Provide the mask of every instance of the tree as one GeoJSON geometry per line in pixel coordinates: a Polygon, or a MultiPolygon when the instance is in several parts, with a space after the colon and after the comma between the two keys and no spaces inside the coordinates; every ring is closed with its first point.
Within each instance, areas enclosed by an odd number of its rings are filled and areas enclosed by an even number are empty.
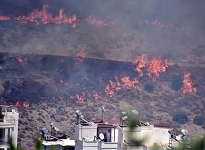
{"type": "Polygon", "coordinates": [[[144,85],[145,90],[149,92],[155,91],[154,90],[154,86],[153,82],[146,82],[144,85]]]}
{"type": "Polygon", "coordinates": [[[203,125],[205,121],[205,118],[202,116],[195,116],[193,122],[195,123],[193,124],[199,125],[203,125]]]}
{"type": "Polygon", "coordinates": [[[183,77],[180,75],[174,74],[172,77],[172,79],[171,88],[176,91],[180,90],[183,84],[183,77]]]}
{"type": "Polygon", "coordinates": [[[176,111],[173,116],[173,119],[172,120],[178,123],[182,124],[186,124],[188,121],[188,116],[186,112],[184,111],[176,111]]]}

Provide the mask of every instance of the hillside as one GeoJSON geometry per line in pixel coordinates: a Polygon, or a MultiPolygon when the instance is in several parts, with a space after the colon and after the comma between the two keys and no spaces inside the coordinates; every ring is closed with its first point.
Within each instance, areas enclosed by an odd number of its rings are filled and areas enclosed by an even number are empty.
{"type": "Polygon", "coordinates": [[[191,134],[204,133],[205,124],[197,126],[193,122],[195,116],[204,115],[205,71],[204,18],[204,0],[194,1],[186,0],[166,2],[162,0],[148,1],[137,0],[99,1],[88,0],[84,2],[78,0],[62,1],[51,0],[47,1],[40,0],[24,2],[20,0],[14,2],[3,0],[0,5],[0,98],[9,104],[16,105],[20,111],[19,132],[19,144],[27,149],[33,146],[32,137],[39,134],[42,127],[50,127],[50,123],[54,122],[61,131],[73,137],[74,131],[73,127],[76,121],[75,110],[80,109],[87,120],[101,120],[101,107],[104,106],[110,110],[105,115],[105,119],[120,119],[119,104],[124,101],[140,110],[142,120],[155,124],[170,126],[177,130],[185,127],[191,134]],[[188,117],[188,121],[178,123],[172,119],[177,111],[185,111],[188,117]]]}
{"type": "Polygon", "coordinates": [[[153,80],[144,68],[144,75],[140,77],[138,72],[134,68],[132,62],[126,62],[101,59],[74,57],[43,55],[37,55],[25,54],[25,55],[2,53],[1,56],[1,98],[8,103],[15,105],[19,108],[20,115],[19,128],[19,142],[24,148],[31,145],[32,136],[40,134],[41,128],[45,126],[49,127],[52,121],[64,132],[73,137],[73,127],[76,121],[75,110],[80,109],[87,120],[97,120],[101,119],[101,107],[104,106],[110,111],[105,115],[105,119],[120,119],[120,112],[119,108],[120,102],[125,102],[139,109],[142,119],[154,124],[169,126],[173,127],[177,130],[184,128],[188,129],[192,135],[203,130],[202,126],[197,126],[193,124],[193,117],[204,114],[204,85],[201,85],[204,81],[203,77],[204,67],[190,66],[168,65],[165,72],[162,72],[159,77],[153,80]],[[196,93],[183,92],[182,90],[176,91],[170,86],[173,81],[173,75],[178,74],[184,75],[184,72],[190,72],[193,85],[192,89],[196,88],[196,93]],[[172,120],[174,112],[182,110],[186,111],[189,119],[188,123],[182,124],[177,123],[172,120]],[[154,87],[153,92],[146,88],[147,83],[153,83],[154,87]]]}

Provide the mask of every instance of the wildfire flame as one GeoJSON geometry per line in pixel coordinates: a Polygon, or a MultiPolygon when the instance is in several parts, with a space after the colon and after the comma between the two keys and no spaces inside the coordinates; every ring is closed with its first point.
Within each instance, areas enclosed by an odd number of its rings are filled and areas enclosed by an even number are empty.
{"type": "Polygon", "coordinates": [[[20,101],[17,101],[15,105],[13,106],[17,107],[20,107],[21,106],[20,101]]]}
{"type": "Polygon", "coordinates": [[[160,28],[162,28],[166,27],[164,24],[159,21],[160,20],[155,19],[152,23],[151,21],[151,24],[160,28]]]}
{"type": "Polygon", "coordinates": [[[159,28],[173,28],[177,30],[181,29],[185,29],[182,27],[179,28],[177,27],[172,23],[170,24],[165,24],[160,21],[157,19],[156,19],[153,21],[145,20],[145,22],[147,25],[151,25],[159,28]]]}
{"type": "Polygon", "coordinates": [[[16,84],[22,85],[23,81],[19,79],[18,78],[16,82],[18,83],[16,84]]]}
{"type": "Polygon", "coordinates": [[[22,63],[27,61],[27,58],[24,58],[24,59],[18,56],[16,58],[19,63],[22,63]]]}
{"type": "MultiPolygon", "coordinates": [[[[60,24],[63,23],[67,23],[72,24],[72,27],[75,27],[76,25],[76,15],[71,16],[73,17],[68,18],[64,13],[64,9],[60,9],[59,11],[59,15],[54,17],[48,12],[47,13],[47,8],[49,7],[47,3],[42,5],[44,6],[43,7],[41,11],[37,9],[34,9],[30,14],[29,12],[28,16],[20,16],[13,18],[17,21],[21,23],[25,23],[32,22],[36,23],[37,25],[41,23],[45,24],[52,23],[60,24]]],[[[8,16],[0,16],[0,20],[8,20],[12,17],[8,16]]]]}
{"type": "Polygon", "coordinates": [[[83,102],[85,99],[85,94],[86,93],[82,92],[82,95],[77,94],[76,97],[78,100],[79,101],[83,102]]]}
{"type": "Polygon", "coordinates": [[[23,102],[23,106],[24,108],[28,108],[29,107],[29,103],[27,102],[23,102]]]}
{"type": "Polygon", "coordinates": [[[0,14],[0,21],[5,21],[10,19],[10,17],[6,16],[1,16],[0,14]]]}
{"type": "Polygon", "coordinates": [[[149,76],[153,79],[154,79],[158,78],[161,72],[165,72],[167,67],[168,67],[168,65],[167,60],[166,60],[159,58],[153,58],[150,62],[147,69],[148,73],[148,77],[149,76]]]}
{"type": "Polygon", "coordinates": [[[157,78],[158,78],[161,73],[166,71],[167,66],[168,68],[168,63],[166,59],[163,59],[159,57],[158,58],[154,58],[148,63],[147,64],[145,57],[146,59],[146,55],[144,54],[140,55],[142,56],[138,56],[136,60],[132,63],[135,69],[139,74],[139,76],[143,76],[144,72],[143,74],[143,68],[146,68],[146,70],[148,74],[151,78],[155,80],[157,78]]]}
{"type": "Polygon", "coordinates": [[[83,49],[77,54],[77,58],[78,62],[83,62],[85,56],[84,49],[83,49]]]}
{"type": "Polygon", "coordinates": [[[115,82],[111,80],[109,80],[109,84],[105,87],[105,92],[107,96],[112,97],[114,96],[114,92],[117,91],[121,90],[123,88],[132,88],[136,85],[135,84],[139,83],[137,79],[135,78],[132,80],[131,81],[129,76],[124,76],[126,77],[121,78],[121,83],[119,82],[117,77],[114,78],[116,78],[116,82],[115,82]]]}
{"type": "Polygon", "coordinates": [[[100,98],[100,97],[97,92],[97,91],[94,90],[93,93],[93,98],[96,100],[100,98]]]}
{"type": "Polygon", "coordinates": [[[193,87],[193,84],[190,78],[190,73],[185,73],[184,76],[183,84],[181,90],[183,93],[196,93],[196,88],[193,87]]]}
{"type": "Polygon", "coordinates": [[[137,58],[133,63],[134,66],[136,66],[135,69],[139,74],[139,76],[143,76],[143,71],[142,70],[146,65],[145,59],[146,55],[145,54],[141,54],[143,55],[137,57],[137,58]]]}
{"type": "Polygon", "coordinates": [[[114,96],[114,91],[110,89],[110,85],[108,84],[105,88],[105,92],[107,96],[112,97],[114,96]]]}
{"type": "MultiPolygon", "coordinates": [[[[120,82],[117,80],[117,82],[114,82],[112,80],[109,80],[110,85],[111,85],[112,89],[114,89],[114,90],[119,91],[121,89],[121,85],[120,82]]],[[[116,78],[117,79],[117,78],[116,78]]]]}
{"type": "Polygon", "coordinates": [[[122,78],[121,77],[122,84],[123,82],[123,87],[131,88],[135,86],[135,84],[139,83],[137,79],[135,77],[132,82],[129,77],[130,76],[126,76],[122,78]]]}
{"type": "Polygon", "coordinates": [[[108,22],[107,23],[101,20],[97,19],[92,16],[89,16],[89,17],[84,20],[88,23],[88,24],[97,26],[98,27],[104,26],[115,25],[117,22],[116,21],[108,22]]]}
{"type": "Polygon", "coordinates": [[[14,106],[18,108],[22,106],[24,109],[25,108],[28,108],[29,107],[29,103],[27,102],[23,102],[23,104],[21,106],[21,102],[19,101],[18,100],[14,106]]]}

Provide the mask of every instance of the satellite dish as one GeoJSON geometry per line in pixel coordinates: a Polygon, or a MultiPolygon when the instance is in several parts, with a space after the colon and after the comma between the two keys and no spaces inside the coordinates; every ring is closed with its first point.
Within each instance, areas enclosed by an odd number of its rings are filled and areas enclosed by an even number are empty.
{"type": "Polygon", "coordinates": [[[42,130],[43,133],[46,134],[48,133],[48,129],[45,127],[43,127],[42,130]]]}
{"type": "Polygon", "coordinates": [[[104,135],[105,134],[101,133],[99,135],[100,140],[104,140],[104,135]]]}
{"type": "Polygon", "coordinates": [[[132,113],[136,115],[140,115],[139,114],[137,110],[132,110],[132,113]]]}
{"type": "Polygon", "coordinates": [[[121,112],[122,115],[126,115],[126,112],[122,111],[124,112],[121,112]]]}
{"type": "Polygon", "coordinates": [[[184,129],[182,129],[181,132],[184,136],[187,136],[188,135],[188,131],[184,129]]]}
{"type": "Polygon", "coordinates": [[[145,122],[144,124],[145,126],[149,126],[150,125],[149,122],[145,122]]]}
{"type": "Polygon", "coordinates": [[[174,130],[170,129],[169,131],[168,129],[168,133],[171,135],[174,135],[174,130]]]}
{"type": "Polygon", "coordinates": [[[58,131],[60,130],[56,127],[54,127],[55,132],[56,131],[58,131]]]}
{"type": "Polygon", "coordinates": [[[55,127],[54,123],[52,123],[50,124],[51,128],[54,128],[55,127]]]}
{"type": "Polygon", "coordinates": [[[123,121],[128,119],[128,117],[127,116],[123,116],[122,119],[123,121]]]}
{"type": "Polygon", "coordinates": [[[81,114],[82,114],[80,110],[77,110],[76,113],[79,117],[81,114]]]}
{"type": "Polygon", "coordinates": [[[80,115],[80,119],[84,119],[84,116],[82,115],[80,115]]]}

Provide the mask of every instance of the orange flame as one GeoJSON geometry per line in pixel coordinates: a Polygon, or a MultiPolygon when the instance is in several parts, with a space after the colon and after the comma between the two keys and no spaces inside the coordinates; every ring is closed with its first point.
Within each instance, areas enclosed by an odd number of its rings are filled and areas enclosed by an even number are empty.
{"type": "Polygon", "coordinates": [[[185,28],[181,27],[180,28],[174,25],[173,23],[169,24],[165,24],[160,21],[157,19],[156,19],[153,21],[145,20],[145,23],[148,25],[152,25],[159,28],[172,28],[177,30],[181,29],[182,30],[185,28]]]}
{"type": "Polygon", "coordinates": [[[113,97],[114,96],[114,92],[115,91],[111,90],[110,89],[109,83],[105,88],[105,91],[106,95],[110,96],[108,97],[113,97]]]}
{"type": "Polygon", "coordinates": [[[168,65],[167,60],[164,60],[160,58],[153,58],[149,64],[147,69],[148,73],[148,74],[152,79],[156,79],[158,76],[159,78],[159,76],[161,72],[165,72],[167,67],[168,67],[168,65]]]}
{"type": "Polygon", "coordinates": [[[135,84],[139,83],[137,79],[135,77],[132,82],[131,80],[130,82],[129,76],[124,76],[126,77],[121,78],[122,84],[123,82],[123,87],[131,88],[134,87],[135,84]]]}
{"type": "Polygon", "coordinates": [[[107,23],[101,20],[97,19],[92,16],[90,16],[84,20],[89,24],[94,25],[98,27],[104,26],[115,25],[117,22],[116,21],[108,22],[107,23]]]}
{"type": "Polygon", "coordinates": [[[151,24],[160,28],[162,28],[166,27],[164,24],[159,21],[160,20],[155,19],[152,23],[151,21],[151,24]]]}
{"type": "Polygon", "coordinates": [[[94,90],[93,93],[93,98],[96,100],[100,98],[100,97],[97,92],[97,91],[94,90]]]}
{"type": "Polygon", "coordinates": [[[134,66],[136,66],[135,69],[139,74],[139,76],[143,76],[143,71],[142,70],[146,65],[145,59],[146,55],[145,54],[141,54],[143,55],[137,57],[137,58],[133,63],[134,66]]]}
{"type": "Polygon", "coordinates": [[[83,102],[85,99],[85,94],[86,93],[82,92],[82,95],[77,94],[76,97],[78,100],[79,101],[83,102]]]}
{"type": "Polygon", "coordinates": [[[19,79],[18,78],[16,82],[18,83],[16,84],[22,85],[23,81],[19,79]]]}
{"type": "Polygon", "coordinates": [[[27,58],[24,58],[24,59],[18,56],[17,58],[16,56],[17,61],[20,63],[26,62],[27,60],[27,58]]]}
{"type": "Polygon", "coordinates": [[[85,56],[84,49],[82,49],[77,55],[77,59],[79,62],[83,62],[85,56]]]}
{"type": "Polygon", "coordinates": [[[5,21],[10,19],[10,17],[6,16],[1,16],[0,14],[0,21],[5,21]]]}
{"type": "Polygon", "coordinates": [[[22,106],[21,104],[20,100],[19,102],[18,100],[14,106],[18,108],[21,107],[21,106],[25,108],[28,108],[29,107],[29,103],[27,102],[23,102],[22,106]]]}
{"type": "Polygon", "coordinates": [[[20,107],[21,106],[20,101],[17,101],[15,105],[13,106],[17,107],[20,107]]]}
{"type": "Polygon", "coordinates": [[[27,102],[23,102],[23,106],[24,108],[28,108],[29,107],[29,103],[27,102]]]}
{"type": "Polygon", "coordinates": [[[120,82],[116,81],[118,82],[114,82],[111,80],[109,80],[110,84],[112,88],[113,89],[117,91],[119,91],[121,89],[121,85],[120,82]]]}
{"type": "Polygon", "coordinates": [[[111,80],[109,80],[109,84],[105,87],[105,91],[106,95],[108,95],[110,97],[114,96],[114,91],[118,91],[122,89],[122,87],[127,88],[131,88],[135,86],[135,84],[139,83],[137,79],[135,77],[132,82],[129,77],[130,76],[126,76],[122,78],[121,79],[122,84],[119,82],[117,77],[114,78],[116,78],[116,82],[114,82],[111,80]]]}
{"type": "MultiPolygon", "coordinates": [[[[49,13],[47,12],[47,8],[49,7],[47,3],[42,5],[44,6],[43,7],[41,11],[37,10],[39,9],[34,9],[30,14],[29,12],[28,16],[20,16],[13,18],[17,21],[21,23],[25,23],[32,22],[36,23],[37,25],[41,23],[45,24],[52,23],[60,24],[63,23],[67,23],[72,24],[72,27],[75,27],[76,25],[76,15],[71,16],[73,17],[68,18],[64,13],[64,9],[60,9],[59,11],[59,15],[54,17],[49,13]]],[[[3,20],[8,20],[12,17],[6,16],[0,16],[0,21],[3,20]]]]}
{"type": "Polygon", "coordinates": [[[183,93],[196,93],[196,88],[193,87],[193,84],[190,78],[190,73],[185,73],[184,76],[183,84],[181,90],[183,93]]]}

